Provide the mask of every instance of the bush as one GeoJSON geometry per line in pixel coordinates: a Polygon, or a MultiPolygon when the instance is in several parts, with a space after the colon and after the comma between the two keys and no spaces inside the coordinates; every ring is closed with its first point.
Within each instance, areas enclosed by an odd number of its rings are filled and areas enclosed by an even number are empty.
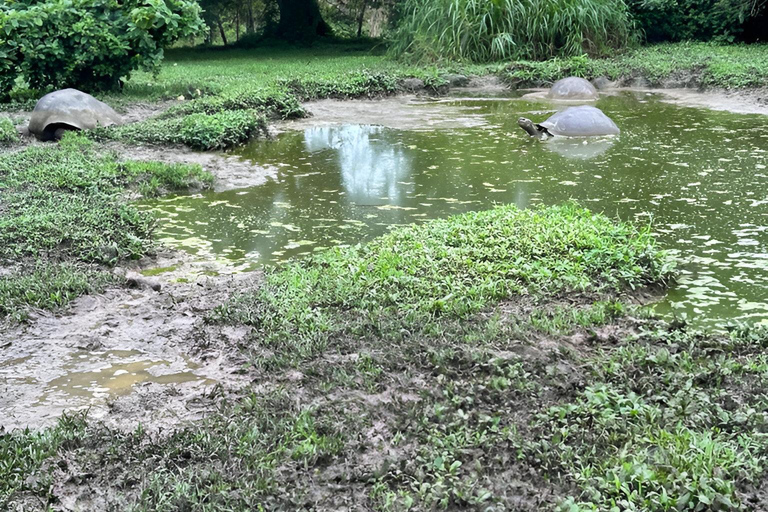
{"type": "Polygon", "coordinates": [[[629,6],[649,42],[693,40],[734,42],[742,32],[747,21],[758,16],[763,10],[764,2],[757,0],[632,0],[629,6]]]}
{"type": "Polygon", "coordinates": [[[27,81],[30,87],[37,89],[75,87],[86,90],[100,90],[114,88],[135,69],[156,70],[163,57],[163,47],[181,38],[196,34],[203,28],[199,5],[191,0],[17,0],[0,4],[0,96],[7,96],[19,76],[27,81]]]}
{"type": "Polygon", "coordinates": [[[395,55],[411,55],[421,60],[455,59],[482,62],[511,58],[540,60],[556,56],[572,56],[586,53],[593,56],[609,54],[613,49],[625,47],[633,41],[635,31],[628,7],[623,0],[552,0],[545,2],[533,0],[406,0],[403,18],[393,40],[392,50],[395,55]]]}

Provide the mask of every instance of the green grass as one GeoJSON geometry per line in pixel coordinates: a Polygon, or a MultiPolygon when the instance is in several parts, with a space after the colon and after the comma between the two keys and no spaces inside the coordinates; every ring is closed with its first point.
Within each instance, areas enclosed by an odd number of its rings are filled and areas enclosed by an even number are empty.
{"type": "Polygon", "coordinates": [[[338,335],[348,323],[340,321],[341,317],[353,319],[357,329],[378,333],[384,330],[429,329],[433,320],[443,317],[465,319],[495,303],[517,295],[537,297],[550,296],[568,292],[601,294],[663,282],[670,277],[672,265],[663,253],[657,250],[648,231],[640,231],[571,205],[537,210],[522,210],[508,206],[401,229],[365,245],[331,250],[287,265],[268,274],[264,285],[256,292],[237,297],[216,311],[217,317],[256,326],[262,334],[261,344],[295,342],[294,353],[320,351],[329,335],[338,335]]]}
{"type": "Polygon", "coordinates": [[[678,76],[694,76],[693,84],[708,87],[740,88],[751,87],[763,87],[768,85],[768,45],[723,45],[711,43],[669,43],[642,47],[628,51],[617,57],[605,59],[592,59],[584,56],[562,59],[553,59],[541,62],[523,61],[512,63],[503,74],[510,82],[538,85],[573,75],[590,79],[604,75],[613,80],[631,77],[643,77],[653,85],[660,85],[668,78],[678,76]]]}
{"type": "Polygon", "coordinates": [[[38,432],[27,430],[4,434],[0,435],[0,505],[6,504],[9,497],[17,492],[34,492],[39,494],[44,501],[48,498],[51,479],[46,477],[34,482],[27,481],[26,477],[37,470],[41,464],[62,449],[84,436],[85,426],[84,415],[63,415],[56,427],[38,432]]]}
{"type": "Polygon", "coordinates": [[[62,305],[78,295],[101,288],[99,283],[109,280],[97,271],[76,263],[90,263],[111,266],[120,260],[138,258],[152,250],[154,221],[149,215],[138,211],[126,198],[126,189],[132,189],[146,196],[156,195],[170,191],[210,186],[213,177],[196,165],[171,165],[159,163],[120,162],[116,155],[106,152],[79,134],[69,133],[58,145],[32,146],[20,151],[0,155],[0,261],[12,268],[22,265],[22,269],[0,279],[0,315],[23,316],[25,306],[48,308],[62,305]],[[36,262],[30,274],[30,262],[36,262]]]}
{"type": "Polygon", "coordinates": [[[19,322],[27,319],[30,308],[54,310],[63,306],[81,295],[102,292],[106,285],[118,281],[113,275],[96,268],[68,263],[48,263],[38,262],[34,264],[26,264],[6,275],[0,276],[0,318],[7,317],[19,322]]]}
{"type": "Polygon", "coordinates": [[[225,149],[240,145],[261,134],[266,134],[266,121],[262,115],[249,110],[223,110],[211,114],[197,113],[184,116],[171,117],[171,113],[166,113],[165,119],[154,119],[112,128],[102,128],[90,133],[90,137],[100,140],[121,140],[129,142],[137,142],[152,143],[157,145],[184,144],[194,149],[201,150],[225,149]]]}
{"type": "Polygon", "coordinates": [[[4,145],[18,141],[19,137],[18,133],[14,124],[12,120],[6,117],[0,117],[0,144],[4,145]]]}
{"type": "Polygon", "coordinates": [[[569,402],[555,406],[540,414],[533,428],[537,439],[527,445],[527,450],[548,472],[562,474],[576,483],[581,492],[570,501],[580,505],[569,510],[609,510],[612,506],[624,510],[737,510],[740,499],[738,489],[763,477],[768,454],[768,439],[763,433],[768,405],[765,396],[757,391],[768,376],[764,349],[768,340],[768,329],[737,329],[728,337],[706,336],[698,333],[661,327],[647,331],[617,348],[603,348],[596,356],[590,384],[569,402]]]}

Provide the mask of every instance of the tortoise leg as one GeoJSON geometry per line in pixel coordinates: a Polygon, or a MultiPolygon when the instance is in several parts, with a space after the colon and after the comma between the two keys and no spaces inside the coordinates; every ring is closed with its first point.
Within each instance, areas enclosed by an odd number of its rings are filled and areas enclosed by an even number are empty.
{"type": "Polygon", "coordinates": [[[58,141],[60,141],[62,137],[63,137],[65,132],[69,131],[71,131],[67,129],[62,127],[58,127],[53,133],[53,140],[58,141]]]}

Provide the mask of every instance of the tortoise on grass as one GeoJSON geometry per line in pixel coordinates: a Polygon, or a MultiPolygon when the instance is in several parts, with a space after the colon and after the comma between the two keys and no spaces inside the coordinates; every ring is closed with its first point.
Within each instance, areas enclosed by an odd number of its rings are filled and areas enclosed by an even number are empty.
{"type": "Polygon", "coordinates": [[[32,114],[29,125],[29,132],[34,135],[41,141],[59,140],[66,130],[88,130],[103,126],[119,125],[123,123],[121,116],[106,104],[87,94],[72,88],[57,91],[47,94],[39,100],[32,114]]]}
{"type": "Polygon", "coordinates": [[[598,108],[590,106],[576,106],[557,113],[541,123],[537,124],[526,118],[518,118],[518,125],[522,128],[531,136],[541,139],[554,136],[577,137],[616,135],[620,133],[618,126],[598,108]]]}

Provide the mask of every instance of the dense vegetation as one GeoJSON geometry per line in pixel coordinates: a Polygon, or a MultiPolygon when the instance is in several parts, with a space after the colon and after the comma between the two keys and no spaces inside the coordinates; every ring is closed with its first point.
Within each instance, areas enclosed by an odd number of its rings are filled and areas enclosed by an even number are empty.
{"type": "Polygon", "coordinates": [[[106,269],[122,260],[141,257],[152,249],[153,219],[148,215],[140,212],[126,200],[126,187],[147,195],[210,185],[213,177],[198,166],[119,161],[116,154],[105,153],[79,134],[70,134],[55,147],[33,147],[0,156],[0,262],[9,272],[0,275],[0,317],[25,318],[28,306],[50,309],[64,305],[79,295],[99,290],[112,280],[106,269]]]}
{"type": "Polygon", "coordinates": [[[764,1],[759,0],[632,0],[629,4],[647,42],[696,40],[705,41],[733,42],[743,38],[751,41],[758,40],[765,41],[767,19],[764,1]]]}
{"type": "Polygon", "coordinates": [[[556,56],[569,56],[587,53],[594,56],[602,56],[617,48],[625,47],[633,40],[634,32],[629,10],[623,0],[559,0],[552,2],[540,2],[533,0],[408,0],[404,6],[405,13],[393,38],[392,52],[400,57],[406,55],[429,60],[445,59],[484,62],[514,59],[544,59],[556,56]]]}
{"type": "Polygon", "coordinates": [[[85,90],[93,90],[114,88],[135,69],[154,70],[160,65],[164,48],[180,38],[195,34],[203,28],[199,7],[196,2],[188,0],[123,0],[45,0],[15,0],[0,4],[0,99],[8,95],[19,76],[32,88],[39,89],[75,87],[85,90]]]}

